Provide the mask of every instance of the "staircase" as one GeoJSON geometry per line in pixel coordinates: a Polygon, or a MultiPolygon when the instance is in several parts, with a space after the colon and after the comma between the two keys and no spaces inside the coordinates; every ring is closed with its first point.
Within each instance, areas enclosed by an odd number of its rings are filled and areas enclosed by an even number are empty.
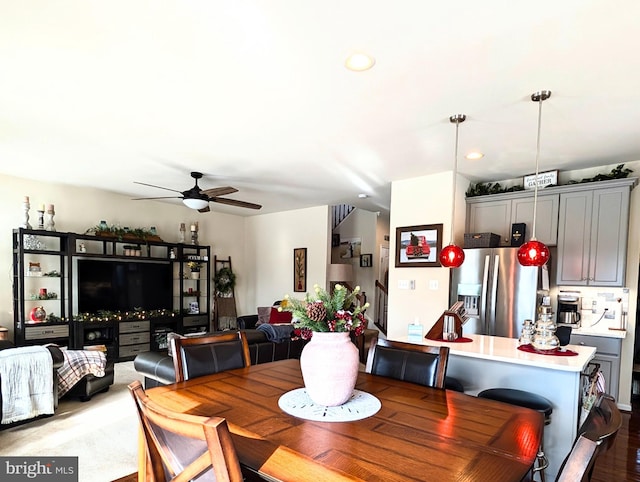
{"type": "Polygon", "coordinates": [[[354,206],[345,204],[341,204],[339,205],[335,205],[331,206],[332,212],[332,230],[339,226],[342,221],[348,217],[348,216],[355,208],[354,206]]]}

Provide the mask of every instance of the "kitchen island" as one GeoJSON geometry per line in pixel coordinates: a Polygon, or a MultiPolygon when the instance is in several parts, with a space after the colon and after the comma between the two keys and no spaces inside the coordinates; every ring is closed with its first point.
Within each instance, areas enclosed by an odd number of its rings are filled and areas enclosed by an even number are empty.
{"type": "Polygon", "coordinates": [[[473,341],[468,343],[440,342],[430,340],[414,341],[404,337],[398,341],[438,346],[444,345],[450,348],[447,376],[455,377],[463,384],[465,393],[475,395],[481,391],[490,388],[512,388],[533,392],[550,400],[554,406],[550,424],[545,427],[544,448],[549,460],[549,466],[545,472],[549,481],[554,479],[564,458],[569,452],[576,436],[580,418],[581,396],[581,375],[596,353],[596,347],[569,345],[564,348],[577,352],[578,356],[558,356],[529,353],[517,350],[517,339],[480,335],[464,335],[473,341]]]}

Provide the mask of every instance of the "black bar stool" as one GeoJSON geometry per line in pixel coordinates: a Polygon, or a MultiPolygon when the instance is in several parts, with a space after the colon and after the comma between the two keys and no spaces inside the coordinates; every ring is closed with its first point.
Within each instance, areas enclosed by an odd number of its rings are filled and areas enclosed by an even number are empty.
{"type": "MultiPolygon", "coordinates": [[[[495,388],[482,391],[476,395],[480,398],[490,399],[538,411],[544,415],[544,424],[547,425],[551,422],[552,404],[548,399],[534,393],[521,390],[505,388],[495,388]]],[[[540,473],[541,482],[545,482],[545,476],[544,471],[549,465],[543,449],[543,442],[542,438],[534,466],[532,470],[532,480],[536,473],[540,473]]]]}

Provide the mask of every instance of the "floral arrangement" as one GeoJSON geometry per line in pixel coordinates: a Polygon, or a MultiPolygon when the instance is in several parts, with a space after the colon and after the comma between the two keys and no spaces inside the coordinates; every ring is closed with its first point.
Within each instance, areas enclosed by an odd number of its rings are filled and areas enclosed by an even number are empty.
{"type": "Polygon", "coordinates": [[[348,332],[353,331],[356,336],[363,333],[367,325],[363,312],[369,306],[369,302],[361,306],[357,304],[356,296],[360,289],[359,285],[351,292],[344,286],[339,284],[335,285],[333,295],[322,289],[316,284],[314,288],[316,296],[312,297],[308,292],[303,300],[293,299],[286,295],[280,306],[278,311],[290,311],[293,316],[293,324],[296,329],[295,333],[303,339],[310,339],[313,332],[348,332]]]}
{"type": "Polygon", "coordinates": [[[200,270],[202,266],[201,263],[200,263],[196,261],[189,261],[187,264],[191,271],[198,271],[200,270]]]}

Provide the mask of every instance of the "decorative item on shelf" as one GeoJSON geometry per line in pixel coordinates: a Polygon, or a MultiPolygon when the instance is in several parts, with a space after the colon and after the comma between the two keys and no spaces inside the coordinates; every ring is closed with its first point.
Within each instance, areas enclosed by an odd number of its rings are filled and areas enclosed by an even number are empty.
{"type": "Polygon", "coordinates": [[[196,261],[189,261],[187,264],[191,272],[191,278],[194,279],[199,279],[200,277],[200,270],[202,266],[200,262],[196,261]]]}
{"type": "Polygon", "coordinates": [[[34,323],[38,323],[43,322],[46,320],[47,316],[46,312],[42,306],[37,306],[33,308],[32,308],[30,312],[30,320],[34,323]]]}
{"type": "Polygon", "coordinates": [[[510,243],[511,247],[518,247],[522,245],[525,241],[526,229],[526,223],[513,223],[512,226],[510,243]]]}
{"type": "MultiPolygon", "coordinates": [[[[520,246],[517,255],[520,264],[524,266],[542,266],[546,264],[549,259],[550,252],[547,246],[536,239],[536,221],[537,209],[538,187],[538,182],[534,183],[534,199],[532,225],[532,236],[529,241],[520,246]]],[[[538,179],[539,167],[540,143],[541,122],[542,114],[542,102],[551,96],[551,91],[544,90],[531,94],[531,100],[538,103],[538,114],[537,135],[535,167],[535,179],[538,179]]]]}
{"type": "Polygon", "coordinates": [[[229,267],[223,267],[216,272],[213,278],[216,296],[221,297],[229,296],[232,294],[235,287],[236,280],[236,276],[229,267]]]}
{"type": "Polygon", "coordinates": [[[178,243],[184,243],[185,241],[186,230],[185,223],[180,223],[179,232],[178,243]]]}
{"type": "Polygon", "coordinates": [[[456,195],[457,174],[458,154],[459,123],[466,121],[466,115],[458,114],[450,117],[449,119],[451,123],[455,123],[456,127],[454,158],[454,163],[452,187],[452,206],[450,232],[450,243],[441,250],[439,256],[440,262],[443,267],[452,268],[457,268],[461,266],[465,258],[464,251],[454,243],[454,231],[456,195]]]}
{"type": "Polygon", "coordinates": [[[29,262],[29,267],[26,276],[33,276],[37,277],[42,276],[42,272],[41,270],[40,263],[38,262],[29,262]]]}
{"type": "Polygon", "coordinates": [[[359,352],[349,336],[352,330],[357,337],[366,330],[367,322],[362,313],[370,304],[358,305],[356,297],[359,287],[350,292],[343,285],[337,284],[332,295],[315,284],[315,298],[308,293],[303,300],[291,299],[287,294],[277,310],[292,312],[294,321],[295,333],[305,339],[311,340],[303,349],[300,359],[300,364],[306,390],[310,398],[317,404],[327,406],[338,406],[346,402],[352,395],[358,374],[359,362],[359,352]]]}
{"type": "Polygon", "coordinates": [[[32,227],[29,222],[30,201],[28,196],[24,196],[23,207],[23,223],[19,226],[26,229],[32,229],[32,227]]]}
{"type": "MultiPolygon", "coordinates": [[[[180,314],[180,310],[170,310],[166,309],[150,310],[135,309],[130,311],[107,311],[103,310],[93,313],[80,313],[73,316],[73,321],[80,322],[105,322],[120,321],[145,320],[159,318],[174,317],[180,314]]],[[[53,318],[51,314],[49,318],[53,318]]]]}
{"type": "Polygon", "coordinates": [[[49,204],[47,207],[47,219],[45,229],[48,231],[56,232],[54,218],[55,213],[54,206],[53,204],[49,204]]]}
{"type": "Polygon", "coordinates": [[[78,248],[78,252],[81,253],[86,253],[86,245],[83,243],[79,243],[78,248]]]}
{"type": "Polygon", "coordinates": [[[61,277],[61,273],[60,272],[56,270],[52,270],[43,274],[44,277],[54,277],[58,278],[61,277]]]}
{"type": "Polygon", "coordinates": [[[38,213],[38,229],[44,229],[44,221],[45,205],[43,204],[42,203],[37,211],[38,213]]]}
{"type": "Polygon", "coordinates": [[[198,245],[198,223],[197,221],[190,225],[191,239],[191,244],[194,245],[198,245]]]}
{"type": "Polygon", "coordinates": [[[28,234],[30,235],[25,235],[23,239],[23,243],[24,249],[31,250],[42,250],[46,249],[46,245],[40,241],[38,237],[34,235],[28,234]]]}
{"type": "Polygon", "coordinates": [[[156,236],[157,236],[157,230],[155,226],[151,226],[149,230],[151,235],[156,236]]]}
{"type": "Polygon", "coordinates": [[[108,225],[106,221],[107,220],[101,220],[99,225],[98,227],[103,231],[107,231],[108,229],[108,225]]]}
{"type": "Polygon", "coordinates": [[[57,293],[53,292],[49,292],[46,288],[41,288],[38,293],[34,293],[30,295],[31,300],[54,300],[58,299],[58,297],[57,293]]]}
{"type": "Polygon", "coordinates": [[[174,249],[172,247],[169,252],[169,258],[172,259],[176,259],[176,253],[174,249]]]}
{"type": "Polygon", "coordinates": [[[153,241],[162,242],[163,240],[156,234],[152,234],[151,231],[144,228],[131,228],[127,227],[121,228],[117,226],[110,226],[104,227],[101,220],[101,224],[88,228],[85,233],[105,238],[115,238],[119,241],[153,241]]]}
{"type": "Polygon", "coordinates": [[[193,301],[189,302],[189,314],[199,314],[199,306],[198,301],[193,301]]]}
{"type": "Polygon", "coordinates": [[[525,319],[523,323],[522,331],[520,336],[518,340],[518,346],[532,345],[535,332],[535,327],[531,319],[525,319]]]}

